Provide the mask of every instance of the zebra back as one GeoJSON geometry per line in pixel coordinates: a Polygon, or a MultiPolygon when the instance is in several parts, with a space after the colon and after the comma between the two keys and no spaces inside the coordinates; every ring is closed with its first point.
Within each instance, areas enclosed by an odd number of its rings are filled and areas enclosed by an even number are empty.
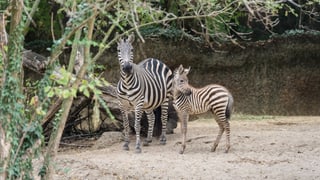
{"type": "Polygon", "coordinates": [[[159,60],[151,58],[149,58],[139,63],[138,66],[137,71],[139,71],[140,75],[141,81],[144,85],[144,98],[149,102],[145,102],[150,105],[143,108],[147,109],[154,109],[160,105],[166,97],[170,97],[172,93],[172,82],[173,74],[171,70],[164,63],[159,60]]]}

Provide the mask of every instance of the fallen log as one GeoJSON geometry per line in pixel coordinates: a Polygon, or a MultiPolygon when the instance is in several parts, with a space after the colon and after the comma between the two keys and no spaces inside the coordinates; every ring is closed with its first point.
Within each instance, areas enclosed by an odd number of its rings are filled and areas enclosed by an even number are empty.
{"type": "Polygon", "coordinates": [[[43,74],[45,71],[47,66],[47,62],[48,62],[47,58],[41,55],[31,51],[27,50],[26,49],[23,53],[23,65],[24,67],[29,69],[36,73],[41,74],[43,74]]]}

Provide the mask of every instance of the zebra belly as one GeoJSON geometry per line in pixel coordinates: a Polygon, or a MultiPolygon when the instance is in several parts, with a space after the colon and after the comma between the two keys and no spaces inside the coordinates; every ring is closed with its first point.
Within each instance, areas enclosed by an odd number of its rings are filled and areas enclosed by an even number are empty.
{"type": "Polygon", "coordinates": [[[144,102],[143,109],[147,109],[148,110],[152,109],[152,110],[157,108],[158,107],[163,103],[164,99],[164,97],[163,97],[158,100],[152,101],[150,100],[157,97],[148,98],[147,94],[144,99],[144,102]]]}
{"type": "Polygon", "coordinates": [[[191,115],[201,114],[209,111],[211,109],[209,108],[203,108],[201,109],[191,109],[189,112],[190,116],[191,115]]]}
{"type": "Polygon", "coordinates": [[[174,107],[180,111],[183,111],[191,115],[201,114],[206,112],[210,110],[212,108],[202,108],[198,109],[193,107],[193,106],[189,104],[190,105],[180,104],[178,106],[177,102],[175,102],[174,107]]]}

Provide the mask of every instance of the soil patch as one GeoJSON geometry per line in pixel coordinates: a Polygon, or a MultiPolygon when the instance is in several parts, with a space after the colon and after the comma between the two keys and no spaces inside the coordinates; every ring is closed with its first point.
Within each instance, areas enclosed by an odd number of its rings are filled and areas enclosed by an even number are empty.
{"type": "Polygon", "coordinates": [[[216,152],[210,152],[210,148],[218,132],[218,125],[211,119],[204,119],[190,122],[188,128],[188,141],[185,154],[181,155],[178,153],[181,141],[180,127],[174,131],[176,133],[167,136],[167,144],[164,146],[160,145],[158,140],[154,139],[150,146],[146,147],[142,147],[142,153],[138,154],[134,153],[134,135],[130,147],[130,151],[122,151],[122,142],[114,143],[101,149],[101,144],[97,145],[98,140],[90,140],[84,144],[96,144],[88,149],[85,145],[83,148],[61,148],[57,160],[57,172],[55,179],[91,180],[100,179],[263,179],[320,179],[320,133],[319,129],[320,125],[320,117],[291,117],[275,117],[265,120],[240,120],[242,117],[234,117],[231,123],[231,148],[228,154],[224,154],[225,137],[222,138],[216,152]]]}

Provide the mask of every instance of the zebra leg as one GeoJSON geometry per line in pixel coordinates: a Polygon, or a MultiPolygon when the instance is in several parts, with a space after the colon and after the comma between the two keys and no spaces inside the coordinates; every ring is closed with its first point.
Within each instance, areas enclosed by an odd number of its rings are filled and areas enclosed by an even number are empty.
{"type": "Polygon", "coordinates": [[[123,146],[123,150],[129,150],[129,141],[130,143],[129,137],[129,133],[130,129],[129,126],[128,113],[122,109],[124,108],[122,107],[120,107],[123,119],[124,133],[124,140],[125,142],[123,146]]]}
{"type": "Polygon", "coordinates": [[[212,148],[211,147],[211,152],[215,152],[216,149],[220,141],[222,135],[225,129],[224,128],[224,122],[222,121],[218,118],[216,120],[219,126],[219,132],[217,137],[212,148]]]}
{"type": "Polygon", "coordinates": [[[228,153],[230,148],[230,125],[228,119],[227,119],[224,125],[224,127],[226,131],[226,148],[225,153],[228,153]]]}
{"type": "Polygon", "coordinates": [[[141,105],[137,105],[135,111],[135,124],[136,140],[136,145],[135,150],[136,148],[135,152],[137,153],[141,153],[141,142],[140,137],[141,125],[140,120],[141,122],[141,116],[143,111],[141,110],[142,104],[141,105]]]}
{"type": "Polygon", "coordinates": [[[182,143],[181,148],[179,152],[181,154],[183,154],[186,147],[186,141],[187,125],[189,117],[189,114],[185,112],[179,112],[178,114],[181,121],[181,129],[182,139],[182,143]]]}
{"type": "Polygon", "coordinates": [[[148,122],[148,133],[147,138],[144,142],[143,144],[144,146],[148,146],[150,142],[151,143],[152,142],[153,132],[154,125],[155,121],[155,116],[153,111],[148,111],[147,113],[146,111],[148,122]]]}
{"type": "Polygon", "coordinates": [[[162,132],[160,138],[160,144],[165,145],[166,143],[166,132],[167,128],[168,112],[169,100],[167,97],[162,104],[161,107],[161,118],[162,128],[162,132]]]}

